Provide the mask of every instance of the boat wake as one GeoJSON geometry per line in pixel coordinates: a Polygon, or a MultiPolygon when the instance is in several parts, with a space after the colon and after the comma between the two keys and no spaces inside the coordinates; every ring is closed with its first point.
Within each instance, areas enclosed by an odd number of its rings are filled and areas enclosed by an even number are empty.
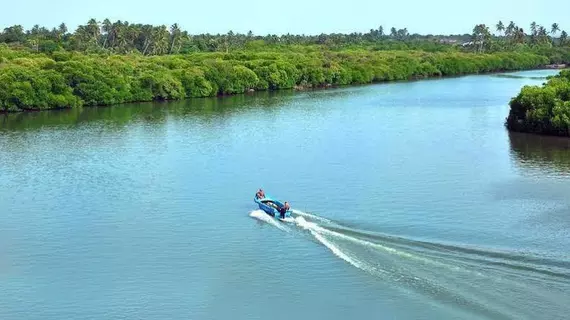
{"type": "Polygon", "coordinates": [[[525,252],[502,251],[451,244],[447,244],[423,241],[346,227],[332,220],[293,209],[293,216],[282,223],[259,210],[251,213],[250,216],[268,223],[284,231],[306,233],[333,253],[336,257],[400,290],[429,296],[434,303],[458,309],[468,317],[498,319],[545,319],[546,314],[556,314],[561,315],[570,313],[570,306],[564,298],[570,290],[570,257],[547,257],[525,252]]]}
{"type": "Polygon", "coordinates": [[[331,220],[315,215],[308,213],[303,212],[299,210],[291,209],[292,213],[298,217],[302,217],[301,216],[309,218],[313,220],[314,220],[330,224],[333,223],[331,220]]]}
{"type": "Polygon", "coordinates": [[[279,229],[284,231],[289,232],[291,229],[287,227],[281,222],[278,221],[261,210],[255,210],[250,213],[250,217],[254,218],[271,225],[279,229]]]}

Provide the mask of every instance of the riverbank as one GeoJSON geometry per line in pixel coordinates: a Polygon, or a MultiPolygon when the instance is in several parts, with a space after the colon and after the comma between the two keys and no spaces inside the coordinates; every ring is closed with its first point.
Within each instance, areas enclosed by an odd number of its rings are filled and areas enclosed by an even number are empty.
{"type": "Polygon", "coordinates": [[[316,88],[442,77],[494,72],[535,69],[550,64],[547,57],[531,53],[509,52],[486,54],[451,52],[395,51],[346,50],[340,51],[318,50],[308,47],[292,47],[286,52],[254,52],[242,51],[230,53],[196,53],[184,55],[155,56],[149,57],[138,55],[92,55],[73,52],[55,52],[51,55],[35,54],[0,48],[0,112],[14,112],[110,105],[158,100],[178,100],[191,98],[238,94],[255,91],[316,88]]]}
{"type": "Polygon", "coordinates": [[[541,86],[526,86],[522,88],[519,94],[510,101],[510,111],[505,124],[508,129],[512,131],[558,136],[570,137],[570,70],[562,70],[559,74],[551,78],[541,86]]]}
{"type": "Polygon", "coordinates": [[[545,66],[545,69],[566,69],[568,66],[565,64],[550,64],[545,66]]]}

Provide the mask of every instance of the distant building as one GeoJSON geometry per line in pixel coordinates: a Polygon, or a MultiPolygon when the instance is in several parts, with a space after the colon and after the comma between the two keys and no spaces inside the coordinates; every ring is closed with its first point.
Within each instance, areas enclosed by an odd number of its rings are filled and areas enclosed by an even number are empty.
{"type": "Polygon", "coordinates": [[[439,43],[451,44],[455,44],[459,41],[456,39],[439,39],[439,43]]]}
{"type": "Polygon", "coordinates": [[[465,42],[461,44],[464,47],[469,46],[478,45],[483,43],[483,41],[472,41],[468,42],[465,42]]]}

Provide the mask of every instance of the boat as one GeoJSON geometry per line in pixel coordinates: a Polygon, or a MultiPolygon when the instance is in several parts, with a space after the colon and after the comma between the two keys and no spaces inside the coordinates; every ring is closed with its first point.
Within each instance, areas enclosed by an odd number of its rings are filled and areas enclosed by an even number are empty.
{"type": "MultiPolygon", "coordinates": [[[[284,204],[278,200],[274,199],[266,194],[264,198],[260,199],[256,196],[254,196],[254,202],[256,202],[261,210],[262,210],[267,214],[274,217],[281,219],[281,215],[280,214],[279,209],[283,208],[284,204]]],[[[285,213],[285,218],[291,217],[291,210],[287,210],[285,213]]]]}

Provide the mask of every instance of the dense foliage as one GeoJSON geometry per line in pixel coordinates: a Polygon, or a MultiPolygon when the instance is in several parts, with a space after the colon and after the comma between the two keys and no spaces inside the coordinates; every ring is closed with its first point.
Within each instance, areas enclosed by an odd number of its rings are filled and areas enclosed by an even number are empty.
{"type": "Polygon", "coordinates": [[[532,33],[528,35],[512,22],[506,28],[501,22],[495,27],[499,34],[493,36],[486,25],[476,25],[472,34],[443,36],[410,34],[406,28],[384,31],[383,26],[366,33],[306,35],[254,36],[251,31],[247,34],[201,35],[190,35],[175,24],[170,27],[135,24],[120,21],[112,22],[107,19],[101,22],[91,19],[87,24],[81,25],[73,32],[69,32],[65,23],[51,30],[37,25],[27,31],[20,25],[5,28],[0,34],[0,111],[38,110],[98,105],[108,105],[126,102],[179,99],[241,93],[254,91],[343,85],[534,68],[551,63],[570,63],[570,49],[565,31],[557,38],[558,24],[553,24],[551,30],[535,24],[531,26],[532,33]]]}
{"type": "Polygon", "coordinates": [[[0,110],[13,111],[113,104],[138,101],[167,100],[241,93],[254,90],[271,90],[369,83],[374,82],[508,70],[528,69],[549,63],[546,57],[530,53],[504,53],[484,54],[445,52],[352,50],[332,51],[316,46],[290,46],[285,50],[261,52],[241,51],[230,53],[197,53],[182,55],[150,56],[134,55],[100,55],[61,51],[48,55],[19,51],[0,47],[0,110]]]}
{"type": "Polygon", "coordinates": [[[570,136],[570,70],[564,70],[559,74],[550,78],[546,83],[541,86],[525,86],[518,95],[511,100],[510,105],[511,109],[506,122],[507,127],[511,130],[516,131],[563,136],[570,136]]]}

